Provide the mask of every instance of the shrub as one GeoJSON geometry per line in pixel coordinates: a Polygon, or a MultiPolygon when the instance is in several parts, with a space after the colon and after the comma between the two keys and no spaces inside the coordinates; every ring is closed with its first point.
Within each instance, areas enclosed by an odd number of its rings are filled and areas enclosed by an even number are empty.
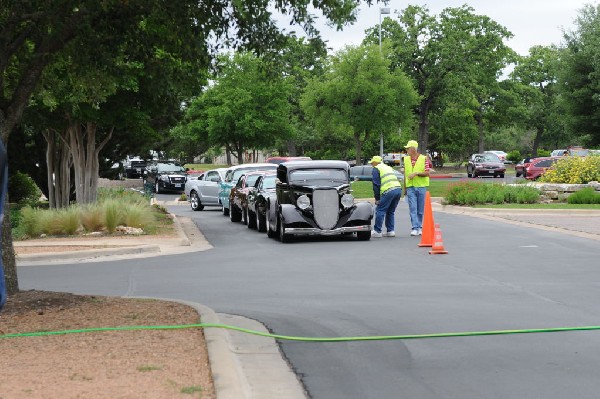
{"type": "Polygon", "coordinates": [[[33,205],[37,203],[42,194],[42,192],[31,177],[26,174],[17,171],[14,175],[9,178],[8,186],[9,198],[11,202],[33,205]]]}
{"type": "Polygon", "coordinates": [[[585,188],[574,193],[568,197],[567,202],[570,204],[600,204],[600,193],[597,193],[594,188],[590,187],[589,188],[585,188]]]}
{"type": "Polygon", "coordinates": [[[104,224],[106,228],[109,233],[114,233],[115,229],[120,224],[121,218],[120,208],[121,204],[117,200],[111,199],[112,200],[107,200],[102,203],[103,212],[104,218],[104,224]]]}
{"type": "Polygon", "coordinates": [[[518,163],[522,158],[522,157],[519,151],[517,150],[512,150],[507,154],[506,159],[514,163],[518,163]]]}
{"type": "Polygon", "coordinates": [[[39,221],[42,212],[29,206],[27,206],[21,209],[21,218],[19,226],[23,234],[29,237],[38,237],[41,233],[41,229],[39,221]]]}
{"type": "Polygon", "coordinates": [[[134,205],[128,205],[123,212],[123,220],[125,225],[131,227],[141,228],[145,230],[147,226],[152,225],[153,219],[150,209],[146,206],[134,205]]]}
{"type": "Polygon", "coordinates": [[[540,179],[540,182],[574,184],[586,184],[592,181],[600,181],[600,157],[596,156],[581,157],[575,156],[567,156],[557,161],[552,168],[545,172],[540,179]]]}
{"type": "Polygon", "coordinates": [[[103,209],[100,205],[96,204],[92,204],[86,206],[81,209],[80,216],[81,224],[86,231],[90,232],[101,231],[104,227],[104,218],[103,209]]]}
{"type": "Polygon", "coordinates": [[[124,204],[126,203],[133,204],[140,204],[145,205],[148,203],[146,198],[142,196],[137,192],[121,187],[116,188],[99,188],[97,197],[98,203],[102,203],[106,201],[113,200],[119,201],[124,204]]]}
{"type": "Polygon", "coordinates": [[[456,205],[496,204],[509,203],[537,203],[540,194],[538,189],[523,185],[511,186],[500,184],[492,184],[469,182],[450,185],[445,200],[446,203],[456,205]]]}
{"type": "Polygon", "coordinates": [[[80,226],[80,208],[72,206],[67,208],[61,209],[53,213],[55,223],[53,223],[56,228],[55,233],[62,235],[72,235],[76,233],[80,226]]]}

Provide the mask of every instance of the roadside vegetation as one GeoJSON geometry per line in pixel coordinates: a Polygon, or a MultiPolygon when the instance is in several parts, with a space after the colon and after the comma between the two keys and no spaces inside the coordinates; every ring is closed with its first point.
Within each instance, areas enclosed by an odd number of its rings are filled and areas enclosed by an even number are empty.
{"type": "Polygon", "coordinates": [[[600,181],[600,156],[589,156],[585,157],[569,156],[559,160],[554,164],[552,168],[546,171],[539,180],[539,182],[573,184],[586,184],[592,181],[600,181]]]}
{"type": "Polygon", "coordinates": [[[122,188],[98,189],[98,200],[93,204],[73,205],[66,208],[56,209],[47,209],[47,203],[35,203],[15,204],[11,209],[11,218],[14,239],[36,238],[42,236],[62,236],[83,235],[91,233],[112,234],[117,233],[120,227],[140,229],[136,234],[155,234],[164,232],[172,229],[172,221],[164,208],[156,205],[150,206],[148,198],[134,191],[122,188]]]}

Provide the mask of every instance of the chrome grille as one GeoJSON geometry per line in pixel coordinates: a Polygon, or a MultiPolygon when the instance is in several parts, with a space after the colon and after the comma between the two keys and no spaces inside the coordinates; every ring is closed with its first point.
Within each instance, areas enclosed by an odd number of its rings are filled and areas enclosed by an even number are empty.
{"type": "Polygon", "coordinates": [[[183,176],[179,176],[175,177],[173,176],[171,177],[170,178],[172,183],[181,183],[185,182],[185,178],[183,176]]]}
{"type": "Polygon", "coordinates": [[[328,230],[333,229],[337,223],[339,214],[339,199],[337,190],[333,189],[326,189],[324,190],[315,190],[313,193],[313,205],[315,221],[320,228],[328,230]]]}

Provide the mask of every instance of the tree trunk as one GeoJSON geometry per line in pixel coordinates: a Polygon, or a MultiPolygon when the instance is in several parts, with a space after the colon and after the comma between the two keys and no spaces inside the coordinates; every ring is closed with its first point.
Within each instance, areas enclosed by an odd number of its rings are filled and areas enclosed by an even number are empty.
{"type": "Polygon", "coordinates": [[[42,133],[47,142],[46,160],[47,164],[47,176],[49,207],[52,209],[64,208],[68,206],[70,197],[71,183],[70,174],[72,165],[71,160],[71,155],[68,147],[64,141],[62,140],[57,132],[48,130],[42,133]]]}
{"type": "Polygon", "coordinates": [[[286,142],[288,155],[291,156],[297,156],[297,150],[295,141],[290,140],[286,142]]]}
{"type": "Polygon", "coordinates": [[[231,151],[229,145],[226,145],[226,161],[228,166],[231,166],[232,164],[231,155],[231,151]]]}
{"type": "Polygon", "coordinates": [[[354,136],[356,161],[356,165],[361,165],[362,163],[362,143],[360,139],[360,134],[355,133],[354,136]]]}
{"type": "Polygon", "coordinates": [[[483,111],[481,107],[480,106],[475,115],[475,119],[477,124],[479,136],[478,143],[478,152],[483,154],[484,150],[484,130],[483,115],[483,111]]]}
{"type": "Polygon", "coordinates": [[[429,137],[429,133],[428,129],[429,123],[429,118],[428,118],[432,103],[432,99],[428,98],[424,99],[420,106],[418,112],[419,116],[419,120],[418,143],[419,147],[418,149],[420,153],[425,154],[427,150],[429,137]]]}
{"type": "Polygon", "coordinates": [[[68,143],[73,161],[75,176],[76,202],[80,204],[84,204],[96,202],[99,165],[98,157],[101,150],[112,137],[113,129],[109,132],[104,140],[100,143],[96,145],[97,124],[89,122],[84,125],[77,122],[71,122],[67,128],[64,141],[68,143]]]}
{"type": "Polygon", "coordinates": [[[544,133],[544,129],[543,127],[539,127],[536,132],[536,133],[533,144],[532,151],[532,157],[537,157],[537,152],[542,139],[544,133]]]}

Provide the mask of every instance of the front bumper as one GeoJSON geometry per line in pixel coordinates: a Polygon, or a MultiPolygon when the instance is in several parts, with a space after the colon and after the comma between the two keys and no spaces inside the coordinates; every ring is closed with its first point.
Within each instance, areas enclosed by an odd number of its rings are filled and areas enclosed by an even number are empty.
{"type": "Polygon", "coordinates": [[[312,235],[329,236],[338,235],[347,233],[370,231],[372,226],[370,225],[354,226],[342,227],[334,229],[329,230],[325,230],[317,228],[285,228],[285,233],[293,235],[312,235]]]}

